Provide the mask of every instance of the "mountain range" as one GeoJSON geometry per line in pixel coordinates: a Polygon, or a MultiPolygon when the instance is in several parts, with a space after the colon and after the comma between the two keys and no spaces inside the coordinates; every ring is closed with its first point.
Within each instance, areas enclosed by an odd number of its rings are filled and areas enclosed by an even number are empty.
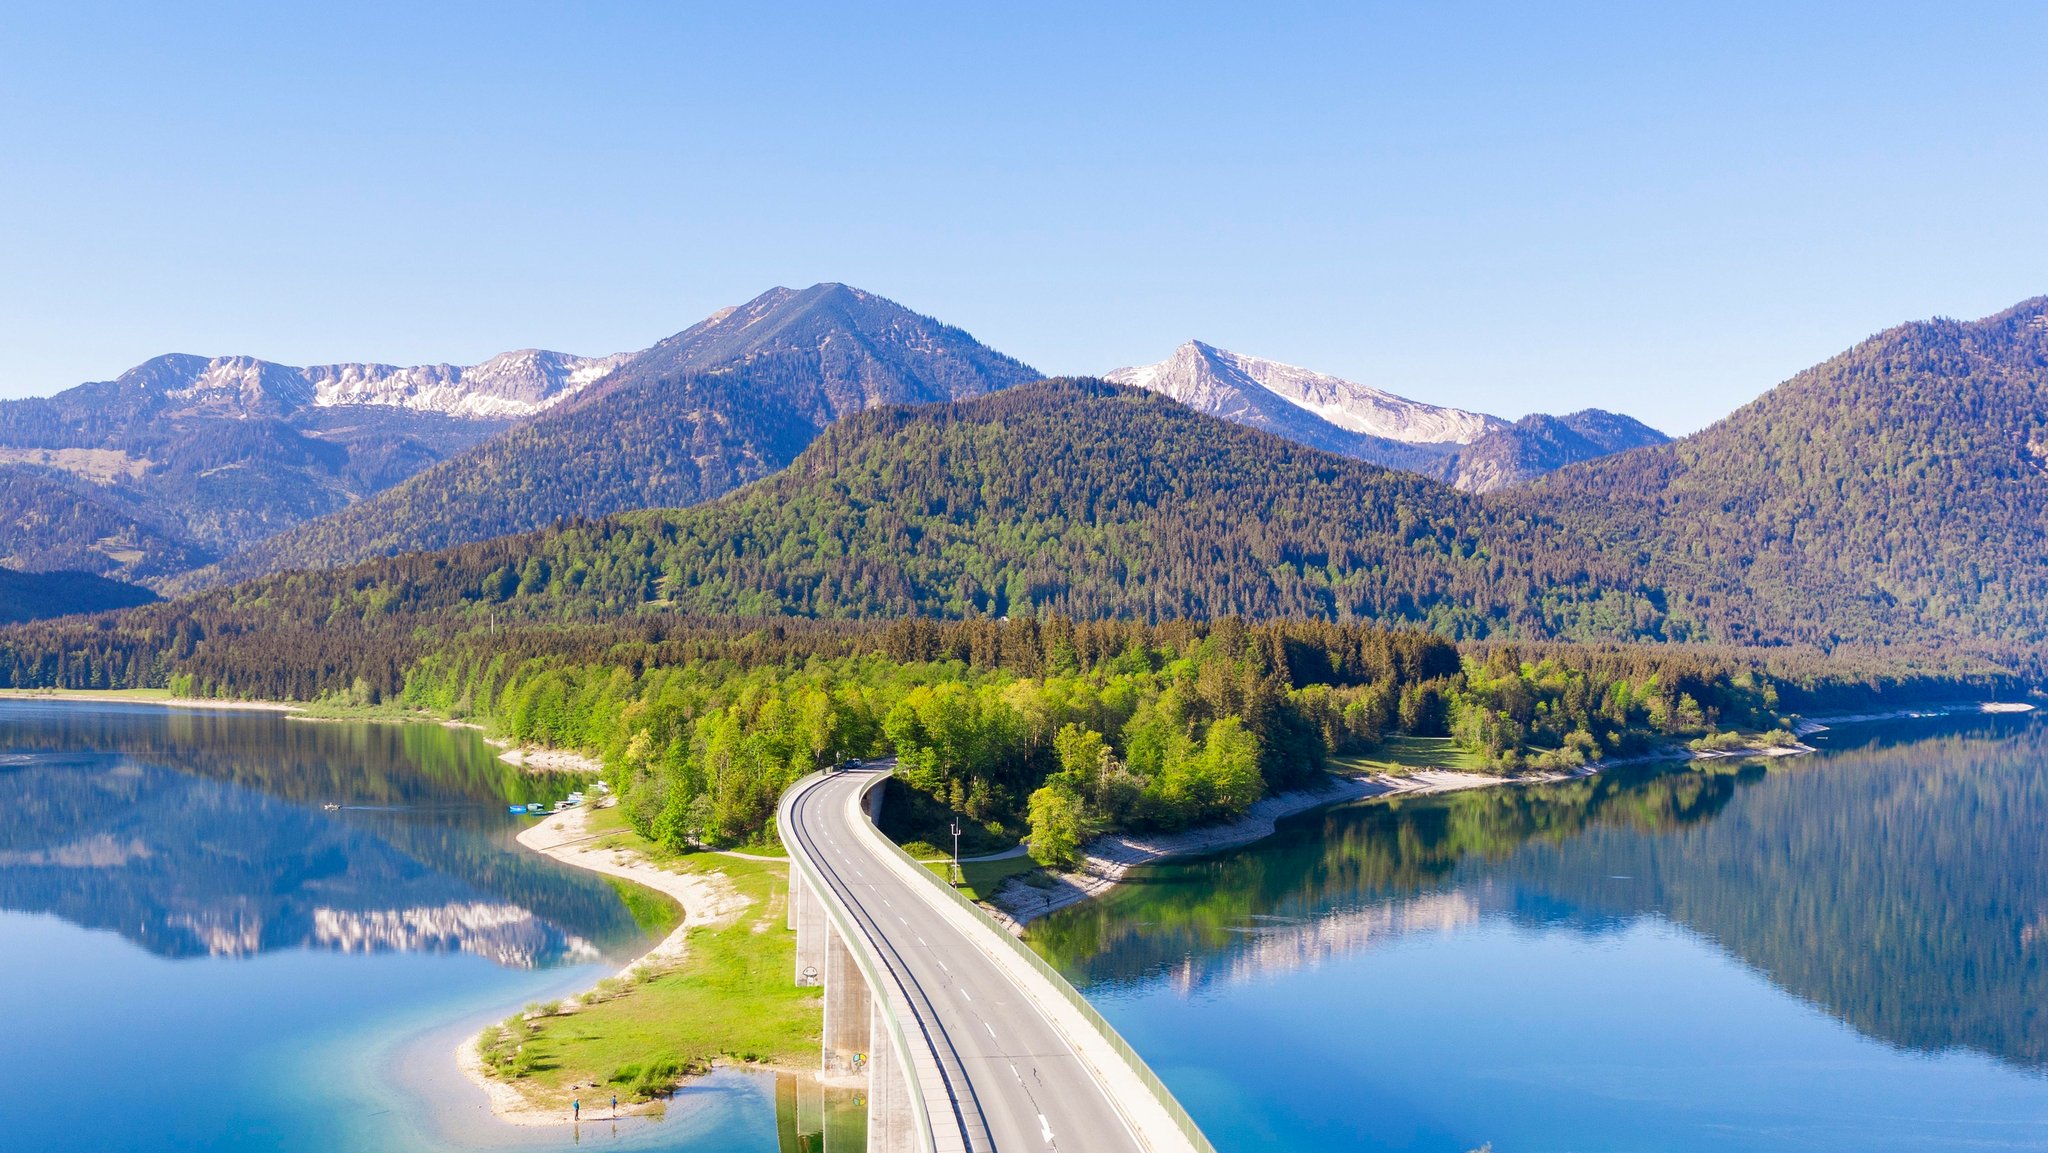
{"type": "Polygon", "coordinates": [[[163,578],[232,552],[293,524],[336,511],[458,450],[500,434],[521,418],[546,410],[609,374],[621,357],[587,358],[530,350],[501,355],[476,366],[345,364],[300,368],[244,357],[209,358],[178,354],[156,357],[110,381],[81,385],[53,396],[0,402],[0,563],[38,570],[76,569],[129,578],[163,578]]]}
{"type": "Polygon", "coordinates": [[[707,616],[821,618],[1062,614],[1077,618],[1299,617],[1408,623],[1456,638],[1674,641],[1869,649],[1920,665],[1989,662],[2035,668],[2048,637],[2048,297],[1973,323],[1939,319],[1892,328],[1807,371],[1695,436],[1565,467],[1530,484],[1482,494],[1320,450],[1192,410],[1154,392],[1087,379],[1031,382],[948,404],[879,405],[834,421],[783,470],[692,508],[632,512],[341,568],[278,575],[127,613],[123,628],[23,643],[25,652],[105,644],[99,667],[132,667],[186,627],[220,645],[275,646],[281,621],[295,621],[333,646],[358,629],[458,629],[494,620],[562,621],[707,616]]]}
{"type": "MultiPolygon", "coordinates": [[[[284,569],[324,566],[529,530],[560,520],[705,501],[783,468],[832,421],[877,405],[955,402],[1039,378],[1040,373],[951,327],[859,289],[827,283],[800,290],[776,288],[638,352],[588,358],[537,349],[504,354],[474,366],[347,364],[299,368],[243,357],[160,356],[110,382],[83,385],[52,397],[0,403],[0,562],[22,569],[80,569],[177,593],[284,569]]],[[[1431,406],[1328,376],[1191,343],[1162,365],[1116,372],[1195,407],[1343,454],[1417,471],[1483,491],[1589,456],[1662,439],[1628,418],[1596,412],[1508,421],[1431,406]]]]}
{"type": "Polygon", "coordinates": [[[731,308],[620,362],[598,387],[497,439],[476,445],[388,490],[335,515],[298,526],[177,584],[191,588],[291,568],[320,567],[404,551],[436,548],[534,529],[566,518],[599,516],[639,508],[684,506],[722,494],[784,467],[832,421],[877,405],[934,403],[967,399],[1040,377],[1036,370],[981,345],[965,333],[856,288],[824,283],[802,291],[777,288],[737,308],[731,308]]]}
{"type": "Polygon", "coordinates": [[[1105,380],[1161,393],[1193,409],[1338,454],[1431,475],[1466,490],[1484,492],[1518,483],[1574,462],[1669,440],[1662,433],[1626,416],[1592,408],[1561,417],[1539,414],[1511,423],[1498,417],[1427,404],[1334,376],[1233,352],[1191,339],[1157,364],[1116,369],[1104,375],[1105,380]]]}
{"type": "MultiPolygon", "coordinates": [[[[675,614],[820,617],[1045,613],[1154,620],[1234,614],[1410,622],[1453,637],[1612,639],[1866,647],[1932,659],[2022,661],[2048,638],[2048,298],[1974,322],[1934,319],[1880,332],[1688,438],[1570,463],[1529,482],[1477,493],[1206,415],[1151,389],[1089,380],[1047,380],[957,331],[850,288],[828,285],[773,293],[679,333],[529,421],[341,514],[277,537],[275,551],[243,571],[211,570],[214,581],[362,559],[352,567],[272,577],[129,613],[139,628],[263,633],[283,614],[319,622],[384,614],[451,627],[477,616],[542,620],[675,614]]],[[[1453,445],[1469,466],[1510,428],[1562,455],[1631,427],[1593,414],[1503,422],[1295,378],[1295,391],[1350,422],[1329,427],[1412,447],[1453,445]]],[[[1251,376],[1263,363],[1198,346],[1193,353],[1251,376]]]]}

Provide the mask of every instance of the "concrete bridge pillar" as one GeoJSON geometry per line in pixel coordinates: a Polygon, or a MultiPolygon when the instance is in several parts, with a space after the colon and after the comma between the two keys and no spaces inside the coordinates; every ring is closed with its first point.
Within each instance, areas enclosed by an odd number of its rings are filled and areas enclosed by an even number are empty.
{"type": "Polygon", "coordinates": [[[870,991],[848,943],[840,933],[828,930],[824,970],[825,980],[823,1044],[823,1070],[828,1074],[855,1071],[855,1055],[866,1054],[871,1061],[874,1046],[870,1020],[874,1012],[870,991]]]}
{"type": "Polygon", "coordinates": [[[910,1098],[912,1090],[907,1070],[900,1063],[889,1040],[882,1007],[878,999],[872,998],[870,1033],[873,1043],[868,1066],[867,1150],[871,1153],[915,1153],[918,1147],[918,1136],[914,1129],[910,1098]]]}
{"type": "Polygon", "coordinates": [[[790,874],[789,927],[796,932],[795,983],[800,986],[814,986],[825,982],[827,939],[830,931],[825,909],[821,899],[811,886],[803,881],[798,870],[792,867],[790,874]]]}

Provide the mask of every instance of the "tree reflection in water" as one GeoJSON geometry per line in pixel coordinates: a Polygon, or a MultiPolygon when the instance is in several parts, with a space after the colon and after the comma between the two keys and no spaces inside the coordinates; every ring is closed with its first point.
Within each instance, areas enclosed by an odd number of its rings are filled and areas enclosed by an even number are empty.
{"type": "Polygon", "coordinates": [[[1103,899],[1064,910],[1031,929],[1033,946],[1098,995],[1167,979],[1184,990],[1317,963],[1406,933],[1455,931],[1490,916],[1586,933],[1608,932],[1646,917],[1665,918],[1711,940],[1785,989],[1874,1038],[1925,1052],[1965,1047],[2033,1068],[2048,1065],[2048,728],[2022,719],[1860,727],[1831,735],[1829,752],[1795,761],[1624,769],[1566,783],[1364,803],[1305,816],[1253,849],[1149,869],[1103,899]]]}

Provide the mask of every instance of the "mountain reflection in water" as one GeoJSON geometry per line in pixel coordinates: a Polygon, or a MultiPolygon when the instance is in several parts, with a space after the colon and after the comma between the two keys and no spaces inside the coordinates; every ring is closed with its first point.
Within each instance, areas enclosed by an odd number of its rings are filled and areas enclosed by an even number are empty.
{"type": "Polygon", "coordinates": [[[1928,1054],[1966,1048],[2032,1069],[2048,1066],[2048,727],[2022,719],[1867,727],[1831,734],[1824,755],[1777,763],[1623,770],[1550,786],[1494,789],[1348,806],[1287,823],[1276,837],[1245,851],[1149,869],[1103,899],[1064,910],[1031,928],[1031,943],[1098,997],[1165,982],[1193,996],[1218,983],[1249,983],[1314,966],[1408,935],[1459,931],[1488,917],[1594,936],[1622,931],[1646,918],[1667,920],[1712,941],[1783,989],[1873,1038],[1928,1054]]]}
{"type": "Polygon", "coordinates": [[[307,723],[272,714],[0,701],[0,909],[53,914],[84,927],[110,930],[160,956],[245,956],[286,947],[351,952],[467,952],[516,968],[576,963],[636,952],[647,935],[610,881],[557,866],[510,843],[518,826],[505,805],[556,798],[574,786],[569,777],[533,775],[503,763],[474,732],[437,726],[307,723]]]}

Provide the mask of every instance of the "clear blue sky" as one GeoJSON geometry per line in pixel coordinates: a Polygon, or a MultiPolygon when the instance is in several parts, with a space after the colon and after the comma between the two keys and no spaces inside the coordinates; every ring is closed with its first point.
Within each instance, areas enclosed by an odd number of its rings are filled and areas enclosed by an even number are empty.
{"type": "Polygon", "coordinates": [[[284,361],[465,362],[523,345],[595,353],[640,347],[772,285],[841,279],[938,316],[1049,372],[1087,372],[1158,358],[1188,336],[1348,376],[1415,396],[1504,414],[1604,405],[1684,432],[1877,329],[1927,315],[1980,316],[2048,289],[2048,7],[2023,4],[1656,5],[1286,4],[936,4],[869,13],[866,5],[523,5],[107,5],[13,1],[0,25],[0,395],[44,394],[166,351],[246,353],[284,361]]]}

